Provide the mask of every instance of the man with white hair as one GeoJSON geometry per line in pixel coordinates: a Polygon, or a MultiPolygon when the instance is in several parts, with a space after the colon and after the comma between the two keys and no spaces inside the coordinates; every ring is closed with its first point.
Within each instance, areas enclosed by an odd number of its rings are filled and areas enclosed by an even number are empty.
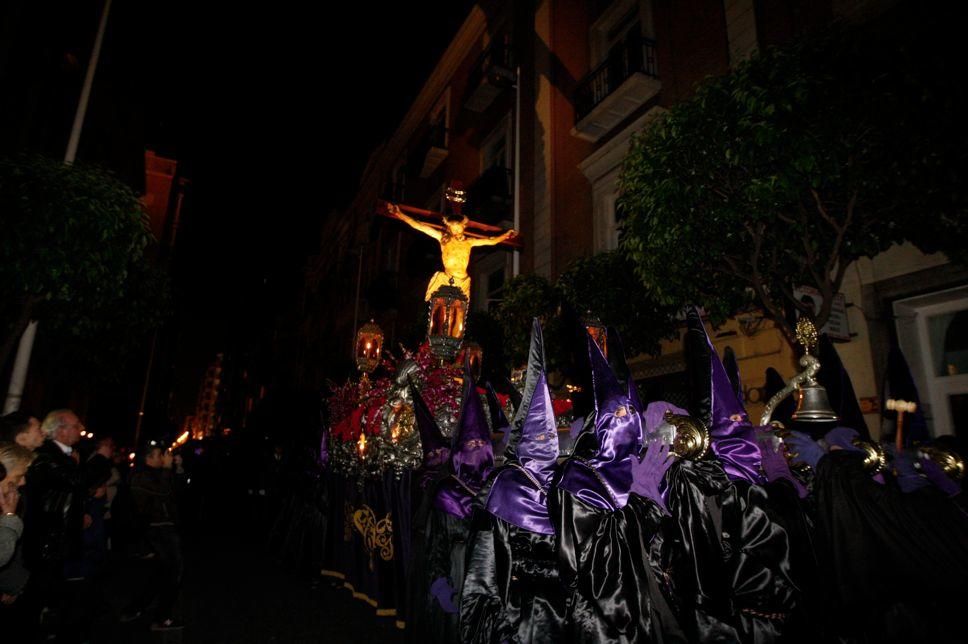
{"type": "Polygon", "coordinates": [[[64,582],[64,563],[80,549],[84,517],[84,501],[78,456],[74,449],[84,427],[76,414],[66,409],[51,411],[40,425],[47,439],[36,451],[36,457],[27,473],[25,530],[23,540],[25,561],[32,572],[31,585],[35,587],[35,597],[42,603],[41,608],[55,620],[58,607],[51,604],[59,596],[64,582]]]}
{"type": "Polygon", "coordinates": [[[85,428],[75,413],[67,409],[61,409],[48,413],[41,426],[48,442],[43,446],[51,448],[55,444],[59,452],[72,458],[77,464],[77,458],[73,456],[73,446],[77,444],[80,439],[81,433],[85,428]]]}

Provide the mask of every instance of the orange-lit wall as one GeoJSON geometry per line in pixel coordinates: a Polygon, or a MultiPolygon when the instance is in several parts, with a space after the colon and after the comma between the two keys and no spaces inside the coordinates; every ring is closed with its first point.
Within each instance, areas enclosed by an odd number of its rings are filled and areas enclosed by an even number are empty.
{"type": "Polygon", "coordinates": [[[592,145],[572,135],[571,131],[575,123],[575,115],[572,100],[577,83],[587,74],[589,67],[589,28],[587,3],[570,0],[556,1],[553,10],[553,48],[552,65],[554,93],[552,97],[552,116],[554,127],[552,162],[553,189],[552,196],[552,210],[553,276],[560,274],[572,260],[589,255],[593,252],[592,201],[591,185],[579,168],[579,164],[592,150],[592,145]]]}

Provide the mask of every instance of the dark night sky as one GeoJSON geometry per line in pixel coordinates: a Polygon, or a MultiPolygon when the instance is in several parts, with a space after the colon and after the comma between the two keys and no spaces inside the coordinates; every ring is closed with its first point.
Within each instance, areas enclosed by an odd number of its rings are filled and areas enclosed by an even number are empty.
{"type": "MultiPolygon", "coordinates": [[[[318,251],[323,216],[351,200],[368,157],[393,132],[474,3],[467,0],[427,3],[235,4],[177,0],[165,3],[114,0],[77,160],[103,164],[140,190],[144,146],[177,159],[192,184],[182,215],[174,262],[175,315],[155,366],[174,375],[180,409],[193,405],[203,370],[218,351],[230,351],[271,331],[274,315],[292,302],[308,254],[318,251]]],[[[104,0],[13,0],[0,4],[0,74],[8,93],[0,95],[0,154],[29,150],[57,158],[62,156],[104,0]]],[[[105,404],[127,420],[138,400],[148,351],[133,357],[125,387],[105,404]]],[[[165,407],[164,391],[157,391],[157,405],[165,407]]]]}
{"type": "MultiPolygon", "coordinates": [[[[193,183],[192,200],[186,208],[179,250],[187,279],[179,280],[180,339],[178,372],[198,375],[215,352],[230,348],[233,335],[253,333],[271,317],[271,311],[297,283],[307,254],[317,249],[322,216],[350,200],[370,153],[390,136],[473,4],[463,0],[458,2],[420,3],[343,3],[323,13],[304,7],[255,9],[235,5],[231,11],[217,12],[187,1],[148,10],[152,15],[137,17],[150,35],[140,41],[149,68],[146,126],[148,141],[180,158],[193,183]]],[[[123,29],[131,19],[120,13],[112,28],[123,29]]],[[[184,399],[198,386],[193,382],[182,382],[184,399]]]]}
{"type": "Polygon", "coordinates": [[[378,7],[355,2],[321,15],[303,8],[295,11],[236,9],[230,13],[169,12],[171,30],[156,24],[154,32],[173,47],[154,51],[171,89],[160,87],[161,103],[149,116],[148,135],[163,145],[173,145],[175,154],[189,164],[195,190],[194,217],[205,233],[213,259],[227,260],[229,269],[259,272],[267,255],[274,260],[293,261],[316,242],[319,220],[329,209],[349,200],[370,152],[391,133],[468,11],[469,2],[441,2],[438,10],[415,15],[411,3],[395,3],[378,7]]]}

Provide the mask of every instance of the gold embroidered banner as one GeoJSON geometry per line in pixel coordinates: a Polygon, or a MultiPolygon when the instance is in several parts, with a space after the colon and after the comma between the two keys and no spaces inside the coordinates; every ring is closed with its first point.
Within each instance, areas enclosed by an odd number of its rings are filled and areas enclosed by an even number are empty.
{"type": "Polygon", "coordinates": [[[353,513],[354,526],[363,538],[365,547],[370,557],[370,570],[374,570],[374,552],[379,551],[380,558],[386,561],[393,560],[393,546],[392,537],[393,531],[391,514],[387,513],[384,518],[377,521],[375,513],[369,506],[363,505],[353,513]]]}

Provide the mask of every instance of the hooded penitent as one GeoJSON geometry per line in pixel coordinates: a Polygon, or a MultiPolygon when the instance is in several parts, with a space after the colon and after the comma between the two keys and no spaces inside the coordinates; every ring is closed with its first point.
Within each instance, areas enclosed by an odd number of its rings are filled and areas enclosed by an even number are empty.
{"type": "Polygon", "coordinates": [[[687,316],[687,331],[685,341],[685,348],[691,374],[692,413],[705,422],[709,428],[712,450],[721,462],[730,479],[742,479],[755,483],[761,482],[760,467],[760,453],[756,442],[755,433],[745,410],[738,400],[725,369],[714,348],[698,312],[694,307],[690,307],[687,316]]]}
{"type": "Polygon", "coordinates": [[[870,440],[870,435],[856,396],[851,379],[842,362],[831,340],[824,334],[819,338],[818,353],[821,367],[816,377],[818,382],[826,389],[828,399],[833,409],[837,413],[839,420],[815,431],[828,431],[837,425],[851,428],[857,431],[864,440],[870,440]]]}
{"type": "MultiPolygon", "coordinates": [[[[609,327],[608,332],[609,345],[610,349],[608,359],[614,373],[619,381],[620,385],[624,385],[632,408],[641,414],[646,407],[640,400],[635,382],[627,363],[626,356],[620,334],[617,329],[609,327]]],[[[638,447],[640,450],[643,440],[640,435],[638,447]]]]}
{"type": "Polygon", "coordinates": [[[493,452],[490,432],[484,412],[483,405],[468,367],[465,364],[464,379],[464,389],[458,426],[451,449],[451,468],[453,476],[458,486],[442,486],[435,498],[435,507],[456,516],[469,517],[471,512],[471,503],[483,484],[488,473],[493,465],[493,452]]]}
{"type": "MultiPolygon", "coordinates": [[[[909,413],[905,415],[902,438],[905,446],[929,441],[931,437],[926,424],[920,399],[912,374],[900,348],[895,345],[891,349],[888,356],[888,365],[884,385],[884,396],[882,400],[899,399],[916,403],[916,409],[914,413],[909,413]]],[[[886,409],[886,404],[882,413],[885,418],[894,419],[894,432],[896,432],[896,421],[897,413],[886,409]]]]}
{"type": "Polygon", "coordinates": [[[420,437],[423,454],[423,468],[433,470],[445,464],[450,454],[450,450],[447,440],[443,435],[434,417],[423,398],[411,381],[410,387],[414,410],[415,420],[420,437]]]}
{"type": "Polygon", "coordinates": [[[621,509],[627,504],[631,485],[631,458],[636,453],[642,434],[640,410],[634,408],[629,398],[628,390],[620,385],[608,362],[596,343],[589,336],[587,341],[592,373],[595,409],[594,437],[597,443],[597,450],[589,457],[573,457],[558,486],[591,506],[603,509],[621,509]]]}
{"type": "Polygon", "coordinates": [[[508,443],[511,433],[510,429],[511,425],[505,414],[497,394],[491,383],[487,382],[485,386],[487,403],[493,431],[500,433],[500,437],[496,441],[492,440],[492,444],[495,458],[503,455],[508,443]]]}
{"type": "Polygon", "coordinates": [[[735,396],[740,403],[743,404],[742,386],[737,359],[732,347],[728,346],[724,350],[723,361],[723,365],[735,396]]]}
{"type": "Polygon", "coordinates": [[[533,323],[527,375],[522,403],[518,406],[512,425],[509,442],[505,451],[505,465],[494,479],[486,503],[487,511],[511,524],[536,533],[554,534],[546,502],[547,491],[555,470],[558,453],[557,429],[544,368],[544,348],[540,323],[535,319],[533,323]]]}

